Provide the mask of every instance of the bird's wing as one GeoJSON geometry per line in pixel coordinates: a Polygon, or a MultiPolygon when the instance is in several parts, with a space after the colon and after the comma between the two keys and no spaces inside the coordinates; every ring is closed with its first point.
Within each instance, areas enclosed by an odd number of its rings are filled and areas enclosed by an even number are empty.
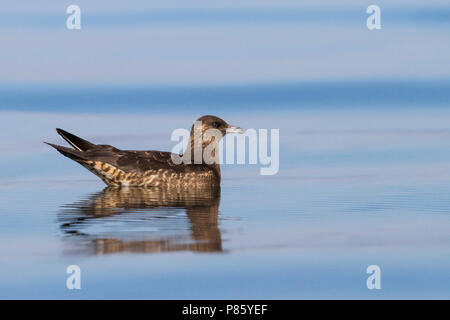
{"type": "Polygon", "coordinates": [[[77,150],[80,151],[84,151],[88,150],[93,149],[97,146],[96,145],[90,142],[70,133],[64,130],[57,128],[56,130],[58,134],[62,137],[73,147],[77,150]]]}
{"type": "Polygon", "coordinates": [[[103,163],[111,165],[125,172],[143,173],[149,170],[167,170],[182,171],[186,169],[185,166],[177,166],[172,160],[172,153],[168,152],[154,151],[147,151],[121,150],[109,145],[97,145],[90,142],[61,129],[56,130],[74,149],[53,144],[47,143],[53,147],[65,156],[81,163],[90,161],[103,163]]]}
{"type": "Polygon", "coordinates": [[[94,148],[86,151],[81,151],[49,143],[47,143],[65,156],[80,163],[92,161],[93,162],[99,162],[111,165],[125,172],[143,173],[149,170],[157,170],[161,169],[165,170],[170,169],[176,171],[182,171],[184,166],[178,166],[172,161],[170,152],[150,151],[126,151],[120,150],[111,146],[103,145],[98,145],[94,148]]]}

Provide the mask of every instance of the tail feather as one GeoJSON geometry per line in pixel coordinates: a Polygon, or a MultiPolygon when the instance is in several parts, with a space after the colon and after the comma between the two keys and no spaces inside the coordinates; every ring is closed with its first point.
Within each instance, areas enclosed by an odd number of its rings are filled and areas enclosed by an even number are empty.
{"type": "Polygon", "coordinates": [[[81,151],[65,147],[46,142],[43,142],[51,146],[61,153],[62,154],[67,157],[78,162],[87,160],[85,156],[83,151],[81,151]]]}
{"type": "Polygon", "coordinates": [[[88,141],[74,135],[64,130],[57,128],[56,130],[58,134],[59,134],[72,146],[77,150],[80,151],[86,151],[91,149],[95,149],[96,145],[88,141]]]}

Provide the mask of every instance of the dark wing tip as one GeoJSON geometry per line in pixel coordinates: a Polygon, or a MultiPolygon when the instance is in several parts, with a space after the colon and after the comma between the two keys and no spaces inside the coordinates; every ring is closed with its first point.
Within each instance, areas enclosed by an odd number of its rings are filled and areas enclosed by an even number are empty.
{"type": "Polygon", "coordinates": [[[77,150],[65,147],[50,143],[46,142],[43,142],[48,145],[49,145],[54,148],[59,152],[65,156],[70,158],[73,160],[77,161],[86,160],[83,154],[84,153],[77,150]]]}
{"type": "Polygon", "coordinates": [[[85,151],[91,149],[95,149],[96,145],[75,135],[68,132],[62,129],[58,128],[56,128],[57,133],[64,139],[73,147],[77,150],[81,151],[85,151]]]}

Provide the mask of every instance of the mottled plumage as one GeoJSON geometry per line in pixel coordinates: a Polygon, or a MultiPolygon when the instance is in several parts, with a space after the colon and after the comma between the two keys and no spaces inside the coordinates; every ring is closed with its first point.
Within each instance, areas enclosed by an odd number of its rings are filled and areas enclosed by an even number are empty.
{"type": "MultiPolygon", "coordinates": [[[[117,187],[125,186],[142,187],[158,187],[165,186],[178,187],[194,186],[219,185],[221,180],[220,167],[218,163],[209,164],[202,160],[201,163],[195,164],[175,164],[172,159],[172,152],[121,150],[109,145],[97,145],[76,136],[61,129],[56,130],[74,149],[48,143],[65,156],[79,163],[103,180],[107,185],[117,187]]],[[[202,134],[209,129],[219,130],[222,136],[229,132],[240,133],[242,129],[228,125],[223,119],[212,116],[203,116],[196,121],[201,121],[201,132],[199,144],[196,144],[196,140],[199,135],[194,135],[194,125],[191,131],[191,139],[187,151],[193,153],[195,145],[201,145],[202,151],[211,143],[219,143],[213,139],[209,138],[202,134]]]]}

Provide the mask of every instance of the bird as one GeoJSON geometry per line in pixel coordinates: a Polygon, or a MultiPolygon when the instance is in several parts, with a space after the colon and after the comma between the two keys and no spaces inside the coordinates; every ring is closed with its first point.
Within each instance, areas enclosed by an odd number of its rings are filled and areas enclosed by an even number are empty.
{"type": "Polygon", "coordinates": [[[65,156],[75,161],[99,177],[108,187],[155,187],[186,188],[201,188],[220,185],[221,177],[220,164],[218,160],[218,144],[221,138],[229,133],[244,133],[240,127],[230,125],[219,117],[206,115],[197,119],[191,128],[189,142],[183,156],[171,152],[155,151],[122,150],[110,145],[95,144],[59,128],[56,129],[57,133],[70,144],[72,148],[44,142],[52,147],[65,156]]]}

